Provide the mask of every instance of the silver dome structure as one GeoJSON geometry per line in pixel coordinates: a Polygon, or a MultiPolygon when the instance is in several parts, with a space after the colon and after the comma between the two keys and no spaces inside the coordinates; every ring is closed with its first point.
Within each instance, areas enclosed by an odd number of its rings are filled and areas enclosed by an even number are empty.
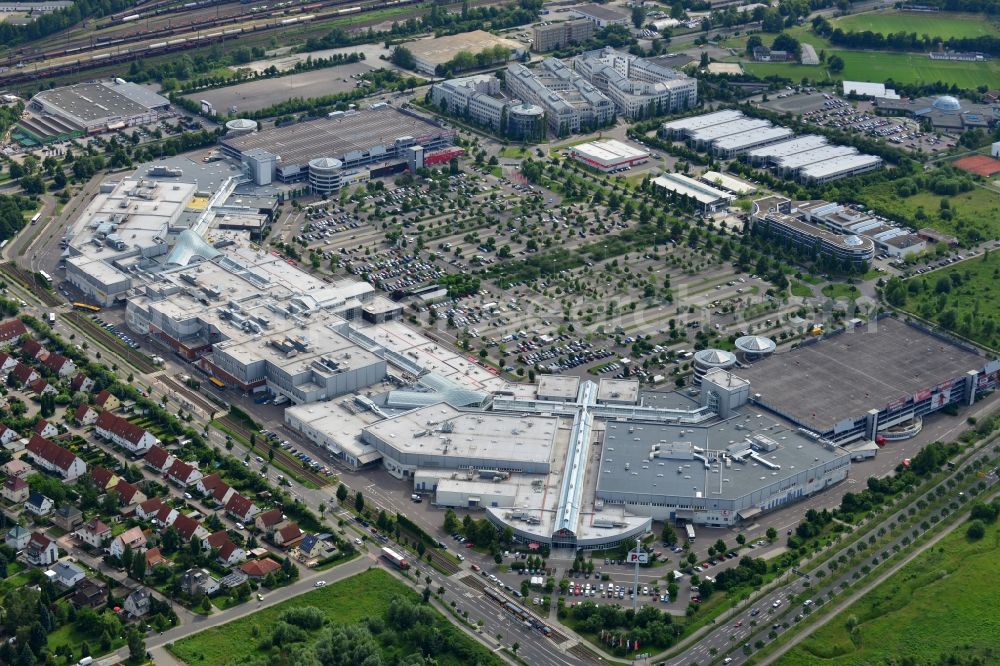
{"type": "Polygon", "coordinates": [[[739,357],[746,361],[753,361],[768,356],[774,352],[776,348],[776,344],[772,339],[761,336],[748,335],[737,338],[735,344],[739,357]]]}
{"type": "Polygon", "coordinates": [[[222,254],[195,232],[189,229],[185,229],[178,236],[176,243],[167,258],[166,263],[182,266],[187,266],[195,259],[210,260],[222,254]]]}
{"type": "Polygon", "coordinates": [[[695,353],[693,367],[693,380],[696,385],[701,383],[702,377],[710,370],[714,368],[719,368],[728,370],[735,366],[737,362],[737,357],[732,353],[728,351],[719,349],[704,349],[695,353]]]}
{"type": "Polygon", "coordinates": [[[258,127],[258,123],[250,119],[242,118],[237,118],[226,123],[227,136],[237,136],[245,134],[249,134],[257,131],[258,127]]]}
{"type": "Polygon", "coordinates": [[[960,100],[953,96],[947,95],[941,95],[931,104],[934,108],[940,111],[949,111],[954,112],[962,109],[960,100]]]}

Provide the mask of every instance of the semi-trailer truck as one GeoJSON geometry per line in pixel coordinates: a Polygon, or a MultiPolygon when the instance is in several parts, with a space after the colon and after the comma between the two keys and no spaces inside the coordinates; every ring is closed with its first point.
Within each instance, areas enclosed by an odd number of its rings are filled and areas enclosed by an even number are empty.
{"type": "Polygon", "coordinates": [[[390,548],[384,547],[381,551],[382,556],[400,569],[404,570],[409,568],[409,564],[403,556],[390,548]]]}

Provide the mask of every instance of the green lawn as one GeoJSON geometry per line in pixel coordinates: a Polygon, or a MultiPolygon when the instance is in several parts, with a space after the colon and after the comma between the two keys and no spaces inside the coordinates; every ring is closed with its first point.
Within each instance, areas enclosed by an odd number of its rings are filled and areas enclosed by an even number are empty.
{"type": "Polygon", "coordinates": [[[996,589],[985,582],[1000,580],[1000,560],[996,556],[1000,528],[996,524],[987,528],[985,539],[970,543],[962,526],[822,627],[814,631],[810,637],[777,661],[778,666],[801,666],[817,664],[828,666],[858,666],[898,662],[910,656],[919,664],[944,663],[945,658],[954,657],[964,664],[977,657],[983,663],[996,663],[1000,648],[1000,614],[995,612],[996,589]],[[857,631],[852,637],[848,624],[851,617],[857,621],[857,631]]]}
{"type": "MultiPolygon", "coordinates": [[[[281,613],[288,608],[312,606],[318,608],[333,622],[339,624],[352,624],[361,622],[370,617],[383,617],[394,597],[405,596],[415,600],[419,598],[417,593],[381,569],[371,569],[341,582],[308,592],[287,601],[218,627],[207,630],[174,643],[170,649],[175,656],[190,666],[219,666],[240,664],[252,657],[262,655],[257,648],[259,638],[254,637],[255,630],[261,638],[267,635],[281,613]]],[[[488,666],[502,666],[503,662],[490,654],[488,650],[468,638],[439,615],[438,627],[444,634],[445,650],[433,655],[441,666],[462,666],[466,664],[455,656],[463,651],[475,655],[475,662],[488,666]]],[[[375,637],[390,658],[390,652],[399,649],[398,643],[387,648],[385,641],[398,641],[400,637],[391,632],[386,632],[375,637]]]]}
{"type": "Polygon", "coordinates": [[[856,286],[842,283],[830,283],[822,288],[822,294],[827,297],[835,300],[844,299],[853,300],[859,295],[859,291],[856,286]]]}
{"type": "Polygon", "coordinates": [[[503,148],[500,152],[500,157],[511,158],[531,157],[531,151],[521,146],[509,146],[503,148]]]}
{"type": "Polygon", "coordinates": [[[964,336],[995,349],[1000,348],[1000,259],[995,252],[952,265],[925,276],[916,276],[907,281],[908,293],[904,309],[936,322],[964,336]],[[942,277],[950,282],[945,293],[942,277]]]}
{"type": "Polygon", "coordinates": [[[809,298],[814,295],[813,290],[807,285],[801,282],[795,281],[791,281],[791,295],[804,298],[809,298]]]}
{"type": "MultiPolygon", "coordinates": [[[[886,52],[847,51],[827,48],[827,56],[838,54],[844,61],[844,69],[841,73],[831,74],[822,66],[805,66],[793,63],[770,63],[742,62],[745,71],[760,77],[775,75],[798,81],[804,78],[820,81],[832,79],[882,82],[891,78],[898,83],[921,84],[944,82],[957,84],[961,88],[973,89],[983,84],[993,88],[1000,87],[1000,61],[994,60],[980,63],[930,60],[925,54],[914,54],[886,52]]],[[[807,40],[819,49],[821,40],[809,36],[807,40]]]]}
{"type": "MultiPolygon", "coordinates": [[[[68,645],[76,659],[82,656],[80,648],[83,642],[88,642],[91,652],[96,654],[104,652],[100,647],[100,637],[81,633],[71,622],[61,626],[47,635],[47,645],[50,653],[54,653],[60,646],[68,645]]],[[[115,650],[123,646],[126,642],[122,637],[113,638],[111,649],[115,650]]]]}
{"type": "Polygon", "coordinates": [[[1000,194],[980,187],[954,196],[944,197],[927,192],[920,192],[912,196],[903,198],[898,196],[892,183],[875,183],[859,193],[864,203],[893,219],[909,222],[917,227],[928,226],[961,238],[969,231],[975,230],[984,238],[1000,238],[1000,194]],[[954,216],[950,220],[940,219],[940,200],[947,198],[954,216]],[[918,213],[922,207],[925,219],[918,219],[918,213]]]}
{"type": "Polygon", "coordinates": [[[923,13],[886,11],[884,12],[871,12],[846,16],[832,21],[833,28],[840,28],[846,32],[859,32],[870,31],[886,35],[899,32],[914,33],[921,36],[925,34],[943,39],[988,36],[996,34],[998,27],[986,16],[979,14],[942,12],[934,13],[923,13]]]}

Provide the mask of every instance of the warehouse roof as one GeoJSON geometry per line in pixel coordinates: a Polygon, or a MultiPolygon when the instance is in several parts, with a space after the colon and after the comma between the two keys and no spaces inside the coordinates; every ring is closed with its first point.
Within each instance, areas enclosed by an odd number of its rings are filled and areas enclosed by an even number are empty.
{"type": "Polygon", "coordinates": [[[689,117],[663,123],[662,127],[664,130],[680,132],[685,131],[689,132],[708,127],[729,122],[743,118],[744,116],[742,112],[734,110],[724,110],[711,113],[689,117]]]}
{"type": "Polygon", "coordinates": [[[833,145],[829,145],[818,148],[778,158],[776,161],[779,167],[785,169],[794,170],[812,164],[836,158],[842,158],[850,155],[854,155],[858,154],[857,149],[847,146],[833,145]]]}
{"type": "Polygon", "coordinates": [[[279,157],[284,168],[294,165],[306,165],[312,158],[330,156],[340,159],[351,153],[369,153],[373,155],[393,145],[399,138],[414,138],[416,145],[431,137],[452,133],[422,117],[386,106],[378,109],[347,113],[331,118],[324,118],[261,131],[257,133],[222,139],[221,143],[242,154],[254,149],[262,149],[279,157]]]}
{"type": "Polygon", "coordinates": [[[571,150],[593,159],[606,162],[619,162],[623,160],[632,160],[650,156],[647,151],[614,139],[594,141],[573,146],[571,150]]]}
{"type": "Polygon", "coordinates": [[[756,132],[765,128],[771,127],[771,123],[767,120],[751,118],[741,118],[730,122],[711,126],[689,132],[689,138],[694,141],[701,142],[710,142],[724,137],[738,134],[756,132]]]}
{"type": "Polygon", "coordinates": [[[587,4],[572,9],[573,12],[607,21],[618,21],[626,19],[626,15],[610,8],[595,4],[587,4]]]}
{"type": "Polygon", "coordinates": [[[738,195],[752,194],[758,190],[757,186],[729,175],[714,171],[707,171],[700,176],[701,180],[711,185],[715,185],[723,189],[738,195]]]}
{"type": "Polygon", "coordinates": [[[143,114],[152,109],[168,107],[169,100],[147,89],[132,83],[109,81],[111,82],[85,83],[40,92],[34,97],[80,121],[91,123],[117,117],[126,118],[143,114]]]}
{"type": "Polygon", "coordinates": [[[776,158],[799,153],[821,147],[827,145],[827,139],[819,135],[804,135],[785,141],[758,148],[752,150],[747,154],[753,159],[759,159],[769,157],[776,158]]]}
{"type": "Polygon", "coordinates": [[[792,130],[782,127],[765,127],[758,130],[746,133],[740,133],[727,136],[718,139],[713,142],[713,148],[719,150],[738,150],[759,144],[763,141],[776,140],[794,135],[792,130]]]}
{"type": "Polygon", "coordinates": [[[807,165],[800,170],[800,177],[817,179],[839,174],[870,166],[881,164],[883,160],[879,157],[865,154],[856,154],[827,160],[807,165]]]}
{"type": "Polygon", "coordinates": [[[692,198],[703,204],[711,204],[723,200],[732,200],[733,196],[727,193],[688,177],[682,174],[664,174],[651,181],[656,185],[678,194],[692,198]]]}

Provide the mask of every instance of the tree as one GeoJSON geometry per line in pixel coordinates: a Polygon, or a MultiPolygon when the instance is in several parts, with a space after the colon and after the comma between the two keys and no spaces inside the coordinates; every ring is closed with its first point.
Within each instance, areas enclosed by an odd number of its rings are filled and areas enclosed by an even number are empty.
{"type": "Polygon", "coordinates": [[[635,28],[638,29],[642,27],[646,17],[646,12],[641,3],[633,6],[631,12],[631,16],[632,22],[635,28]]]}
{"type": "Polygon", "coordinates": [[[146,646],[144,637],[136,628],[132,627],[128,630],[127,640],[129,651],[129,657],[128,662],[132,664],[139,664],[144,662],[146,658],[146,646]]]}
{"type": "Polygon", "coordinates": [[[354,505],[357,512],[363,512],[365,505],[365,501],[362,493],[360,490],[356,492],[354,505]]]}
{"type": "Polygon", "coordinates": [[[769,542],[774,542],[777,538],[778,535],[776,530],[773,526],[766,529],[766,537],[769,542]]]}
{"type": "Polygon", "coordinates": [[[985,524],[980,520],[973,520],[970,524],[966,532],[967,538],[972,541],[977,541],[981,539],[985,536],[985,524]]]}
{"type": "Polygon", "coordinates": [[[828,68],[831,73],[837,73],[841,72],[844,68],[845,64],[843,60],[839,55],[833,55],[828,58],[827,64],[828,68]]]}
{"type": "Polygon", "coordinates": [[[336,492],[336,496],[339,502],[342,503],[348,498],[349,492],[347,487],[342,482],[338,487],[336,492]]]}
{"type": "Polygon", "coordinates": [[[146,557],[142,552],[134,555],[131,568],[131,576],[136,580],[141,582],[144,580],[146,572],[146,557]]]}
{"type": "Polygon", "coordinates": [[[746,542],[746,537],[742,534],[738,534],[736,538],[736,543],[737,541],[738,545],[742,547],[746,542]]]}
{"type": "Polygon", "coordinates": [[[446,511],[443,526],[444,530],[449,534],[454,534],[460,529],[461,523],[458,521],[457,516],[453,510],[449,508],[446,511]]]}
{"type": "Polygon", "coordinates": [[[411,51],[402,45],[396,46],[390,58],[391,62],[404,69],[415,70],[416,68],[416,61],[411,51]]]}

